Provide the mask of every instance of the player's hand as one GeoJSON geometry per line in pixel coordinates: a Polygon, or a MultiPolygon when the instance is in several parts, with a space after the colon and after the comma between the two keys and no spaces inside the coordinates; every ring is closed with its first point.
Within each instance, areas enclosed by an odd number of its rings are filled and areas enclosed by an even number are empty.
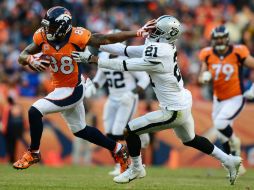
{"type": "Polygon", "coordinates": [[[96,90],[97,90],[94,84],[90,79],[91,78],[87,78],[85,84],[85,96],[86,98],[90,98],[92,96],[96,94],[96,90]]]}
{"type": "Polygon", "coordinates": [[[243,96],[246,98],[250,100],[254,99],[254,82],[251,87],[246,91],[244,92],[243,96]]]}
{"type": "Polygon", "coordinates": [[[206,84],[211,81],[212,77],[212,74],[208,71],[204,71],[199,78],[199,82],[202,84],[206,84]]]}
{"type": "Polygon", "coordinates": [[[155,28],[156,20],[154,19],[149,21],[143,26],[143,27],[137,30],[137,36],[140,37],[145,37],[149,34],[149,30],[153,29],[155,28]]]}
{"type": "Polygon", "coordinates": [[[72,57],[75,61],[80,63],[81,62],[85,63],[89,63],[90,58],[91,60],[92,55],[89,50],[86,49],[84,52],[81,52],[73,51],[71,55],[72,55],[72,57]]]}
{"type": "Polygon", "coordinates": [[[124,105],[128,104],[126,105],[131,104],[129,103],[133,101],[133,99],[138,95],[136,94],[135,94],[131,91],[127,91],[127,92],[123,94],[120,100],[121,105],[122,104],[126,104],[124,105]]]}
{"type": "Polygon", "coordinates": [[[50,63],[50,61],[48,60],[41,59],[38,57],[32,56],[34,55],[29,55],[29,58],[28,56],[27,62],[28,62],[30,67],[32,67],[30,68],[39,72],[42,72],[46,70],[47,69],[47,65],[51,64],[50,63]]]}

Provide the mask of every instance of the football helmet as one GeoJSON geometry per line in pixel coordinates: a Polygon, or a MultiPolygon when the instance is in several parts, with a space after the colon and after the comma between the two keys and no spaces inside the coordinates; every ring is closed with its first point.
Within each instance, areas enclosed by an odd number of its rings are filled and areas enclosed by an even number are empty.
{"type": "Polygon", "coordinates": [[[72,18],[71,14],[69,10],[63,7],[59,6],[55,6],[55,7],[50,8],[47,12],[44,19],[43,19],[41,23],[44,28],[46,35],[47,39],[50,41],[60,39],[66,35],[72,28],[72,18]]]}
{"type": "Polygon", "coordinates": [[[218,51],[222,51],[226,49],[226,48],[229,44],[229,32],[225,26],[223,25],[221,25],[217,27],[212,30],[211,37],[211,43],[214,49],[218,51]]]}
{"type": "Polygon", "coordinates": [[[181,24],[175,17],[168,15],[163,15],[156,20],[156,24],[154,29],[149,33],[148,40],[153,41],[159,42],[172,43],[176,41],[178,39],[182,32],[181,24]]]}

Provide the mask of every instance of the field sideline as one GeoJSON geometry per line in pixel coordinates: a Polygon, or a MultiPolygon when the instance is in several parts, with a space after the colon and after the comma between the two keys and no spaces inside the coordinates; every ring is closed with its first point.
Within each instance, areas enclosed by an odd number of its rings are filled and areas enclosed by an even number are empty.
{"type": "Polygon", "coordinates": [[[254,189],[254,169],[250,170],[243,176],[238,179],[235,186],[230,186],[228,181],[225,176],[226,172],[222,169],[186,169],[170,170],[166,168],[154,167],[148,167],[147,170],[148,175],[143,179],[136,180],[128,184],[117,184],[112,181],[112,177],[106,174],[112,167],[102,167],[96,166],[92,167],[78,166],[67,166],[59,168],[53,168],[41,166],[34,166],[26,170],[21,171],[19,170],[14,170],[10,165],[0,165],[0,189],[3,190],[68,190],[122,190],[130,189],[137,190],[199,190],[250,190],[254,189]]]}

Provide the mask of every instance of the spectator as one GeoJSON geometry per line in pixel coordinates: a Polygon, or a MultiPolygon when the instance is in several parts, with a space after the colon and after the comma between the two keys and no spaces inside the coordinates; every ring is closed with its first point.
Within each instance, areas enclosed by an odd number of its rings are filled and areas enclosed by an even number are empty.
{"type": "Polygon", "coordinates": [[[21,106],[14,102],[13,98],[9,97],[8,98],[8,103],[5,107],[3,111],[2,122],[4,129],[5,127],[6,146],[7,153],[8,157],[10,163],[12,163],[16,160],[15,158],[16,152],[16,148],[17,142],[22,136],[24,128],[24,120],[22,114],[22,110],[21,106]]]}

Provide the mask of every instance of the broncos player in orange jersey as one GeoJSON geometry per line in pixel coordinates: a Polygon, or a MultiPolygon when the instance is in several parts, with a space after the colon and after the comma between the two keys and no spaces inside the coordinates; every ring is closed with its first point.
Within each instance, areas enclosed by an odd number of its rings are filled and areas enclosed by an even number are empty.
{"type": "Polygon", "coordinates": [[[83,104],[83,100],[85,92],[85,80],[81,76],[79,71],[77,62],[72,57],[72,51],[83,51],[87,45],[98,47],[101,45],[124,41],[132,37],[143,36],[147,31],[149,27],[153,27],[153,21],[148,22],[146,25],[137,31],[128,31],[111,34],[93,34],[85,28],[72,26],[72,17],[69,11],[63,7],[57,6],[48,10],[44,18],[41,23],[42,27],[37,30],[33,37],[33,42],[22,51],[19,57],[19,63],[24,66],[29,65],[33,70],[42,71],[46,69],[46,64],[49,64],[49,60],[41,59],[33,55],[41,52],[51,58],[50,67],[53,84],[55,89],[45,97],[36,101],[30,108],[28,112],[29,118],[31,142],[29,149],[25,153],[18,161],[13,164],[13,167],[17,169],[25,169],[41,160],[39,148],[43,129],[42,117],[47,114],[51,113],[60,112],[75,136],[84,139],[101,146],[113,152],[117,161],[120,163],[123,172],[127,166],[128,153],[125,146],[106,137],[97,129],[86,125],[85,120],[85,112],[83,104]]]}
{"type": "MultiPolygon", "coordinates": [[[[239,157],[241,150],[241,146],[240,139],[234,134],[232,126],[234,120],[243,108],[245,100],[243,96],[242,66],[246,66],[254,70],[254,59],[245,45],[229,45],[229,33],[224,24],[213,29],[211,37],[212,43],[212,47],[207,47],[201,50],[199,57],[202,62],[201,71],[199,78],[200,83],[204,84],[212,80],[213,84],[213,91],[214,95],[213,102],[213,113],[212,111],[213,124],[217,131],[217,136],[223,146],[224,151],[229,154],[238,155],[239,157]]],[[[240,167],[239,174],[245,173],[244,167],[240,167]]]]}

